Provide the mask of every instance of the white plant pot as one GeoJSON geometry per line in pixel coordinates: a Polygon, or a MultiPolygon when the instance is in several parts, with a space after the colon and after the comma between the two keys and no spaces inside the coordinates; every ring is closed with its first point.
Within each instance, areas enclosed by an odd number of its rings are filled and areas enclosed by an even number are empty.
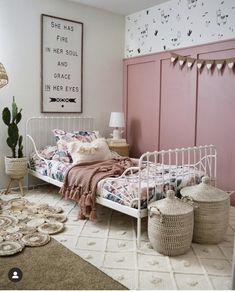
{"type": "Polygon", "coordinates": [[[28,160],[27,157],[19,158],[17,158],[5,157],[5,171],[8,176],[12,179],[22,179],[27,173],[27,164],[28,160]]]}

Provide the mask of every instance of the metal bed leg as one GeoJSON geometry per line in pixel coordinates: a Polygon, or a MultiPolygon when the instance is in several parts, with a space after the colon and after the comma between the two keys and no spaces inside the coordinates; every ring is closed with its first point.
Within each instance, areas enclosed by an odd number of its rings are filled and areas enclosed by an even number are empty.
{"type": "Polygon", "coordinates": [[[140,248],[140,243],[141,229],[141,219],[139,216],[137,219],[137,248],[140,248]]]}

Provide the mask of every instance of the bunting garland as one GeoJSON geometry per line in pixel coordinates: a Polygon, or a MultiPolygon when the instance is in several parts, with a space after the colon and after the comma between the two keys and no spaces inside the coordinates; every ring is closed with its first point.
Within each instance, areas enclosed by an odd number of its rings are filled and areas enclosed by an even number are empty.
{"type": "Polygon", "coordinates": [[[214,64],[214,60],[208,60],[206,64],[206,66],[208,70],[208,71],[212,68],[214,64]]]}
{"type": "Polygon", "coordinates": [[[203,68],[205,61],[202,59],[198,59],[196,60],[198,69],[201,70],[203,68]]]}
{"type": "Polygon", "coordinates": [[[171,55],[171,61],[173,64],[176,60],[177,62],[178,57],[179,56],[173,53],[171,55]]]}
{"type": "Polygon", "coordinates": [[[195,61],[195,59],[188,57],[187,58],[187,64],[188,68],[191,68],[193,65],[195,61]]]}
{"type": "Polygon", "coordinates": [[[226,60],[227,66],[230,68],[228,69],[232,69],[235,63],[235,58],[231,58],[233,59],[228,59],[226,60]]]}
{"type": "Polygon", "coordinates": [[[178,60],[180,67],[184,67],[183,66],[186,60],[186,57],[180,56],[179,55],[178,60]]]}
{"type": "Polygon", "coordinates": [[[197,67],[200,71],[204,68],[202,67],[206,67],[208,71],[212,69],[215,66],[219,72],[220,71],[227,65],[227,67],[231,70],[232,70],[235,64],[235,56],[234,58],[222,59],[213,59],[215,60],[209,59],[197,59],[189,57],[182,56],[174,53],[171,53],[171,63],[175,63],[178,62],[181,69],[186,63],[188,68],[192,68],[195,63],[197,67]]]}

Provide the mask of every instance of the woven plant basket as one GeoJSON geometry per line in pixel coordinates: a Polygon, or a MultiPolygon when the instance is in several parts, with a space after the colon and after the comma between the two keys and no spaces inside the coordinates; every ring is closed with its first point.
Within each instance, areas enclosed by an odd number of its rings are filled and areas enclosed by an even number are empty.
{"type": "Polygon", "coordinates": [[[190,196],[197,205],[194,212],[194,224],[193,241],[198,243],[205,244],[216,244],[222,241],[227,229],[229,221],[230,198],[228,194],[216,188],[209,185],[209,177],[202,177],[202,183],[196,186],[182,188],[181,192],[182,196],[190,196]]]}
{"type": "Polygon", "coordinates": [[[172,256],[181,255],[185,253],[189,250],[192,241],[193,231],[193,208],[190,204],[183,202],[175,196],[174,191],[170,190],[167,193],[167,198],[162,200],[157,201],[149,204],[148,209],[148,234],[150,242],[152,246],[156,251],[160,253],[168,256],[172,256]]]}
{"type": "Polygon", "coordinates": [[[26,175],[27,171],[27,161],[28,161],[27,157],[19,158],[17,158],[5,157],[5,170],[7,175],[12,179],[21,179],[26,175]]]}

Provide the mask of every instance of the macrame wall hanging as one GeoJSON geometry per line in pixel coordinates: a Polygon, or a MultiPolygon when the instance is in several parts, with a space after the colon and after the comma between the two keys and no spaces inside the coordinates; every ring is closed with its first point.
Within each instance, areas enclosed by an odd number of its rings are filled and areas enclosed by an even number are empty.
{"type": "Polygon", "coordinates": [[[235,56],[234,58],[220,59],[197,59],[189,57],[182,56],[174,53],[171,53],[171,57],[170,59],[171,63],[178,63],[181,68],[185,65],[186,65],[186,63],[188,68],[192,68],[195,63],[197,67],[200,71],[204,68],[206,68],[208,71],[213,69],[215,66],[219,72],[220,71],[226,66],[230,69],[228,70],[233,70],[235,63],[235,56]]]}

